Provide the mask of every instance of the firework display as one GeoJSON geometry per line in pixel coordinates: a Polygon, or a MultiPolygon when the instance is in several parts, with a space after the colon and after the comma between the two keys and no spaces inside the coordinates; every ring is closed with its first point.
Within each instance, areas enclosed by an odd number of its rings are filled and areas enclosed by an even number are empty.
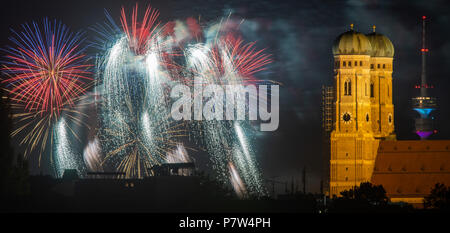
{"type": "Polygon", "coordinates": [[[138,22],[137,4],[132,13],[132,25],[128,27],[124,7],[122,13],[121,21],[124,35],[118,37],[102,61],[97,65],[101,73],[98,90],[102,93],[103,102],[99,107],[101,123],[99,136],[104,148],[111,151],[105,151],[106,155],[103,164],[116,167],[118,171],[124,172],[127,177],[134,177],[141,178],[150,175],[150,168],[164,162],[167,151],[177,145],[174,138],[183,136],[183,130],[180,125],[169,122],[170,112],[168,108],[167,90],[166,86],[170,80],[168,72],[163,59],[164,54],[168,51],[161,47],[165,42],[158,23],[156,23],[158,12],[148,7],[142,20],[138,22]]]}
{"type": "MultiPolygon", "coordinates": [[[[265,53],[264,49],[258,50],[254,42],[248,43],[234,31],[229,29],[231,24],[228,20],[215,24],[201,26],[194,18],[188,18],[185,23],[178,20],[164,24],[158,20],[159,11],[148,6],[143,10],[136,5],[130,13],[123,6],[120,12],[120,27],[106,11],[107,21],[92,27],[95,33],[90,45],[97,50],[95,65],[87,64],[87,58],[81,45],[83,33],[72,34],[63,24],[44,20],[43,30],[36,23],[23,25],[24,32],[14,32],[11,40],[16,46],[6,48],[8,53],[2,69],[6,77],[3,81],[12,98],[15,111],[16,129],[11,136],[22,137],[21,142],[29,145],[26,155],[40,145],[42,154],[49,142],[55,155],[53,163],[57,176],[61,177],[65,169],[77,169],[81,175],[89,171],[113,171],[125,174],[116,178],[141,178],[152,176],[152,167],[166,163],[185,163],[195,161],[195,155],[188,155],[189,148],[185,143],[190,141],[208,154],[212,171],[222,184],[231,186],[241,199],[251,195],[262,196],[267,194],[263,184],[262,177],[252,145],[254,140],[253,128],[248,120],[217,120],[177,121],[171,118],[171,103],[170,90],[179,83],[196,90],[208,85],[253,85],[261,82],[255,75],[272,62],[270,55],[265,53]],[[87,130],[91,136],[85,136],[80,130],[87,130]],[[88,88],[94,95],[85,94],[88,88]],[[25,129],[29,133],[23,136],[25,129]]],[[[194,95],[194,109],[202,106],[196,106],[196,98],[207,99],[212,97],[194,95]]],[[[258,97],[250,95],[249,100],[258,97]]]]}
{"type": "Polygon", "coordinates": [[[19,33],[14,31],[14,37],[9,38],[17,46],[13,47],[8,47],[5,65],[3,69],[11,76],[3,81],[9,84],[13,98],[26,103],[25,110],[34,111],[32,110],[52,111],[52,114],[58,115],[64,103],[73,104],[73,99],[85,92],[84,81],[91,80],[89,71],[87,69],[92,65],[86,64],[86,55],[82,54],[84,49],[80,49],[79,43],[83,41],[81,33],[74,34],[70,32],[66,26],[55,21],[52,23],[48,19],[44,19],[43,24],[43,28],[34,22],[30,25],[27,24],[23,25],[23,31],[19,33]]]}
{"type": "MultiPolygon", "coordinates": [[[[13,136],[24,135],[19,143],[27,146],[24,152],[25,159],[34,149],[39,148],[39,165],[41,161],[41,157],[48,144],[53,145],[53,127],[59,120],[62,114],[72,122],[76,124],[82,124],[82,114],[75,105],[89,86],[91,71],[88,69],[92,66],[87,61],[87,57],[84,52],[85,48],[80,45],[84,40],[82,33],[72,33],[62,22],[52,21],[45,18],[42,26],[35,22],[22,25],[23,31],[19,32],[13,31],[13,35],[10,39],[14,45],[3,50],[6,54],[2,69],[6,78],[2,80],[12,101],[13,117],[16,127],[12,134],[13,136]]],[[[63,120],[58,123],[64,125],[63,120]]]]}
{"type": "MultiPolygon", "coordinates": [[[[206,44],[197,44],[191,45],[186,49],[185,54],[187,67],[193,75],[195,85],[215,84],[230,85],[254,83],[258,81],[251,76],[258,71],[264,69],[264,65],[271,62],[269,56],[264,54],[262,50],[256,50],[253,48],[254,44],[243,44],[242,39],[236,39],[230,34],[226,34],[206,44]]],[[[207,150],[211,157],[214,169],[217,174],[218,179],[225,183],[234,182],[230,177],[234,179],[235,175],[230,175],[230,171],[238,172],[244,181],[248,189],[241,189],[237,190],[235,184],[233,186],[238,194],[247,195],[247,193],[260,196],[265,194],[265,189],[263,185],[260,172],[256,163],[250,143],[248,142],[251,131],[248,121],[213,121],[201,121],[196,125],[197,129],[193,131],[201,132],[201,139],[206,145],[207,150]],[[232,161],[236,164],[231,171],[227,166],[232,161]]],[[[249,96],[249,99],[253,99],[257,96],[249,96]]],[[[221,28],[219,27],[216,35],[219,33],[221,28]]]]}
{"type": "Polygon", "coordinates": [[[142,55],[146,53],[154,40],[157,39],[158,34],[157,32],[159,23],[156,22],[159,15],[159,12],[149,6],[146,10],[142,21],[138,21],[138,5],[137,2],[135,7],[133,10],[131,20],[131,25],[128,24],[125,10],[122,6],[121,17],[121,21],[122,27],[125,32],[131,50],[137,55],[142,55]]]}

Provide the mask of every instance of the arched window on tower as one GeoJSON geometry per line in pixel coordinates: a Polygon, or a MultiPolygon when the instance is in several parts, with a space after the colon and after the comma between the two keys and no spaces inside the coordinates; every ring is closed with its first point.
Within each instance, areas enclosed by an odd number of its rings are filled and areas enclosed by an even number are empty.
{"type": "Polygon", "coordinates": [[[344,95],[347,95],[347,91],[348,89],[347,85],[348,85],[346,81],[344,84],[344,95]]]}
{"type": "Polygon", "coordinates": [[[351,82],[352,81],[349,80],[345,81],[344,86],[344,95],[349,96],[351,95],[351,82]]]}
{"type": "Polygon", "coordinates": [[[389,85],[385,85],[387,86],[387,95],[389,98],[390,94],[389,85]]]}
{"type": "Polygon", "coordinates": [[[368,92],[367,91],[367,83],[365,83],[365,95],[366,97],[368,92]]]}
{"type": "Polygon", "coordinates": [[[348,81],[348,95],[352,95],[352,92],[351,81],[348,81]]]}
{"type": "Polygon", "coordinates": [[[370,85],[370,97],[374,97],[374,85],[372,82],[370,85]]]}

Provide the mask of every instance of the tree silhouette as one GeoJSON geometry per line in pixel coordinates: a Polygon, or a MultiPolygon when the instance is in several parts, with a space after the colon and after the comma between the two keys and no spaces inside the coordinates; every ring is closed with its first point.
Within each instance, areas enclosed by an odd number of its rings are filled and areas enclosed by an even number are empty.
{"type": "Polygon", "coordinates": [[[382,185],[372,185],[372,183],[368,182],[363,182],[365,183],[361,183],[359,187],[355,187],[349,190],[344,190],[346,191],[341,192],[342,198],[347,200],[352,199],[362,201],[367,201],[369,204],[374,205],[385,205],[389,201],[386,195],[386,192],[382,185]]]}
{"type": "Polygon", "coordinates": [[[364,182],[366,183],[361,183],[359,187],[355,187],[349,190],[342,191],[340,197],[334,196],[330,204],[329,208],[329,212],[368,212],[377,211],[395,211],[393,206],[388,205],[389,200],[384,189],[381,185],[373,185],[369,182],[364,182]]]}
{"type": "Polygon", "coordinates": [[[446,187],[444,184],[438,183],[432,188],[432,189],[429,195],[424,198],[424,207],[430,209],[450,210],[450,187],[446,187]]]}

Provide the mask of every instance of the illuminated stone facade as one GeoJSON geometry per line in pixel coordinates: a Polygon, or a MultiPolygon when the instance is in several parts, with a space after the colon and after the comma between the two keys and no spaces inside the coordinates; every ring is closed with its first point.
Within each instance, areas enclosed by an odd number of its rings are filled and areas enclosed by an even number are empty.
{"type": "Polygon", "coordinates": [[[394,108],[392,101],[393,46],[387,37],[375,32],[367,35],[358,32],[351,30],[340,35],[335,41],[333,48],[334,62],[335,115],[334,129],[331,134],[330,179],[330,196],[338,195],[343,191],[358,185],[362,182],[370,181],[373,171],[378,147],[380,140],[395,139],[394,128],[394,108]]]}

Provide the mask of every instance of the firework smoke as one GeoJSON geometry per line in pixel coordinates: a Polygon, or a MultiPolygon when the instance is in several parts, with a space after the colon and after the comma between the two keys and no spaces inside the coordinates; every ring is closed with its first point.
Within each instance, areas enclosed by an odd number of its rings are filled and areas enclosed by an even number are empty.
{"type": "Polygon", "coordinates": [[[88,143],[84,150],[83,154],[83,158],[86,165],[89,171],[102,171],[103,169],[101,166],[101,150],[100,143],[97,137],[96,138],[88,143]]]}

